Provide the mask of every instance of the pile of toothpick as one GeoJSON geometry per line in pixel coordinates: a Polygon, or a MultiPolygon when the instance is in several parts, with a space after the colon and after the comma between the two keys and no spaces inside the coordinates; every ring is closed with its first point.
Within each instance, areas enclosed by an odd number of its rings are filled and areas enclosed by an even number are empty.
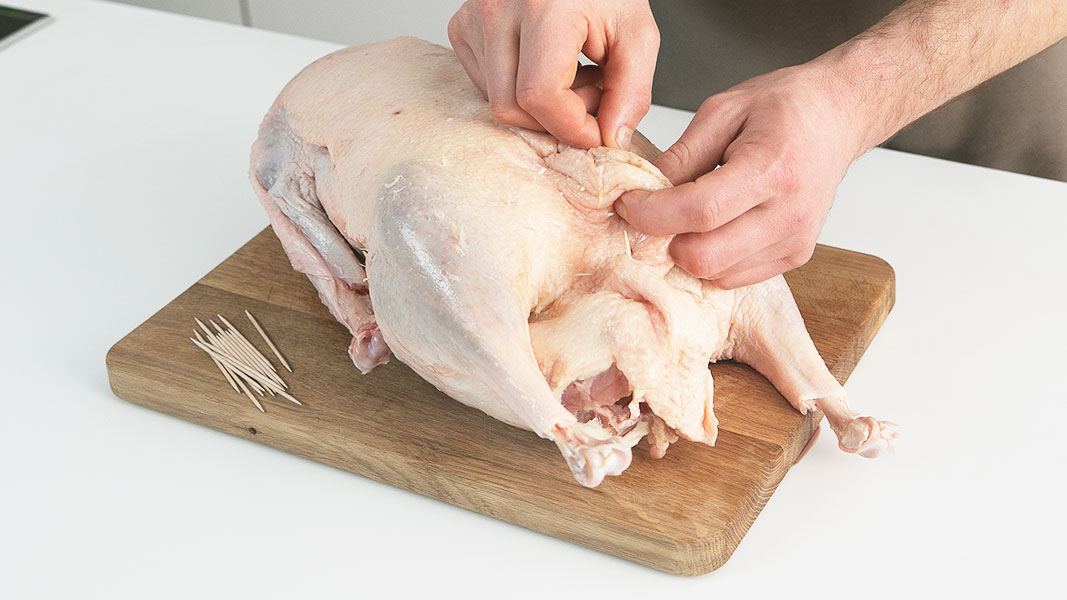
{"type": "MultiPolygon", "coordinates": [[[[221,327],[213,320],[208,320],[215,331],[213,332],[198,318],[193,318],[206,337],[201,336],[201,332],[194,329],[195,338],[189,338],[193,343],[209,355],[236,393],[244,393],[261,412],[265,412],[262,405],[252,392],[262,397],[267,394],[284,398],[300,406],[299,401],[285,391],[288,387],[270,361],[234,326],[220,314],[216,314],[226,328],[221,327]]],[[[246,316],[286,370],[293,372],[288,363],[254,317],[246,310],[246,316]]]]}

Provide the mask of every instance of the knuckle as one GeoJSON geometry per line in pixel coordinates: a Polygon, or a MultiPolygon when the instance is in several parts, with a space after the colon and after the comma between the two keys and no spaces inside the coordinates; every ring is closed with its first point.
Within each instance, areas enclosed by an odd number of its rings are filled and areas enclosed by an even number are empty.
{"type": "Polygon", "coordinates": [[[474,0],[474,4],[480,14],[487,16],[493,14],[501,7],[502,0],[474,0]]]}
{"type": "Polygon", "coordinates": [[[648,26],[644,28],[647,36],[646,38],[646,42],[652,52],[657,52],[661,44],[661,34],[654,20],[650,19],[648,26]]]}
{"type": "Polygon", "coordinates": [[[719,202],[713,198],[703,198],[691,209],[689,217],[690,221],[691,231],[698,232],[706,232],[714,229],[719,225],[719,221],[721,214],[721,208],[719,202]]]}
{"type": "Polygon", "coordinates": [[[537,82],[532,82],[519,87],[515,91],[515,98],[518,106],[529,112],[538,112],[546,106],[549,95],[549,90],[546,90],[544,85],[537,82]]]}
{"type": "Polygon", "coordinates": [[[798,192],[803,180],[801,173],[802,169],[799,158],[793,153],[786,152],[779,155],[771,170],[772,176],[773,184],[780,194],[787,196],[792,196],[798,192]]]}
{"type": "Polygon", "coordinates": [[[814,237],[804,232],[803,234],[796,236],[786,244],[785,249],[791,255],[802,254],[806,252],[810,253],[810,252],[814,247],[814,237]]]}
{"type": "Polygon", "coordinates": [[[811,248],[789,256],[782,261],[788,269],[794,269],[804,265],[809,261],[813,253],[814,247],[811,248]]]}
{"type": "Polygon", "coordinates": [[[515,124],[522,119],[522,112],[514,103],[508,102],[490,100],[490,113],[493,119],[501,123],[515,124]]]}
{"type": "Polygon", "coordinates": [[[447,25],[447,35],[451,43],[454,45],[461,39],[461,29],[459,21],[461,13],[457,13],[451,17],[447,25]]]}
{"type": "Polygon", "coordinates": [[[702,279],[707,279],[712,277],[720,272],[720,266],[714,258],[706,254],[701,253],[689,259],[690,268],[688,269],[693,276],[702,279]]]}
{"type": "Polygon", "coordinates": [[[710,117],[714,118],[714,116],[721,113],[724,109],[726,105],[726,97],[722,94],[718,94],[707,97],[701,104],[698,109],[698,113],[702,113],[706,117],[710,117]]]}
{"type": "Polygon", "coordinates": [[[802,230],[806,227],[808,218],[807,212],[799,202],[787,200],[784,204],[784,208],[781,210],[780,217],[783,234],[788,236],[796,233],[802,230]]]}
{"type": "Polygon", "coordinates": [[[664,151],[657,161],[679,166],[688,164],[692,155],[692,151],[685,139],[680,139],[664,151]]]}
{"type": "Polygon", "coordinates": [[[466,39],[471,28],[471,17],[468,4],[464,4],[450,19],[446,29],[450,42],[454,45],[458,42],[466,43],[466,39]]]}
{"type": "Polygon", "coordinates": [[[648,14],[646,19],[642,19],[632,22],[628,32],[632,40],[643,53],[656,53],[660,47],[661,39],[661,35],[657,25],[652,15],[648,14]]]}
{"type": "Polygon", "coordinates": [[[633,105],[641,110],[643,113],[648,111],[651,106],[652,100],[652,90],[651,85],[641,84],[631,91],[633,100],[633,105]]]}
{"type": "Polygon", "coordinates": [[[690,243],[678,248],[673,249],[672,254],[676,262],[696,278],[706,279],[718,274],[721,270],[722,266],[716,258],[715,253],[709,252],[702,245],[690,243]]]}

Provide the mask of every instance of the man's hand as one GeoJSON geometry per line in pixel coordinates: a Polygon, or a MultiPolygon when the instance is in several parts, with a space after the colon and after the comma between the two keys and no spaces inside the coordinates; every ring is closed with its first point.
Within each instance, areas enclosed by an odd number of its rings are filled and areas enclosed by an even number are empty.
{"type": "Polygon", "coordinates": [[[907,0],[872,28],[810,62],[757,77],[706,100],[682,137],[656,163],[677,187],[651,193],[634,191],[619,198],[614,209],[637,229],[650,234],[677,234],[670,249],[677,263],[695,275],[729,288],[756,283],[807,262],[837,187],[848,165],[861,153],[882,142],[910,122],[983,81],[1038,52],[1067,35],[1067,6],[1063,0],[1033,0],[1026,2],[990,2],[986,0],[907,0]]]}
{"type": "Polygon", "coordinates": [[[469,77],[488,97],[493,117],[499,122],[547,131],[568,145],[585,148],[601,145],[628,149],[633,130],[649,108],[659,37],[647,0],[467,0],[448,25],[449,38],[469,77]],[[578,68],[579,53],[583,53],[596,64],[578,68]]]}
{"type": "Polygon", "coordinates": [[[854,106],[847,101],[850,91],[837,88],[841,82],[819,66],[810,64],[776,71],[754,78],[706,100],[681,138],[657,159],[656,164],[677,187],[654,192],[635,191],[625,194],[615,203],[615,211],[640,231],[654,235],[678,234],[669,246],[675,262],[697,277],[712,280],[725,289],[753,284],[806,263],[810,257],[838,185],[850,163],[865,149],[855,133],[854,106]]]}

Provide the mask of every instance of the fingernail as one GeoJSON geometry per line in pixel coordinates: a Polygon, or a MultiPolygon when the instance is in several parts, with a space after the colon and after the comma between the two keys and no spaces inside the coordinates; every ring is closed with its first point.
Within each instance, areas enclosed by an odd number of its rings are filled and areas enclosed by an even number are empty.
{"type": "Polygon", "coordinates": [[[617,147],[624,150],[629,150],[633,132],[628,126],[620,126],[617,130],[615,140],[617,147]]]}
{"type": "Polygon", "coordinates": [[[625,205],[621,199],[616,201],[613,205],[613,210],[618,216],[624,220],[626,220],[626,210],[625,205]]]}

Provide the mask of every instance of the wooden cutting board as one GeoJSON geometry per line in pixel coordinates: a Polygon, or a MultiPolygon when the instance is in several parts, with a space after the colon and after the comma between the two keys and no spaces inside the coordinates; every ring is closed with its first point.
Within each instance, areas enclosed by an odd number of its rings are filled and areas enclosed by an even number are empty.
{"type": "MultiPolygon", "coordinates": [[[[346,352],[351,337],[330,315],[305,277],[293,270],[269,227],[111,348],[106,359],[113,393],[125,400],[541,532],[675,574],[696,575],[715,570],[727,560],[814,431],[822,414],[799,416],[765,379],[744,365],[728,362],[713,365],[719,433],[716,447],[682,441],[672,446],[663,460],[649,460],[645,442],[635,448],[633,464],[621,477],[611,477],[595,490],[578,486],[553,443],[499,422],[449,399],[395,359],[364,377],[353,366],[346,352]],[[294,373],[284,375],[292,393],[304,403],[303,407],[269,399],[262,414],[244,397],[234,393],[209,358],[189,341],[196,317],[226,316],[268,356],[272,356],[241,313],[250,309],[293,365],[294,373]]],[[[814,340],[834,376],[844,382],[894,304],[894,273],[880,258],[820,245],[810,263],[786,275],[814,340]]]]}

